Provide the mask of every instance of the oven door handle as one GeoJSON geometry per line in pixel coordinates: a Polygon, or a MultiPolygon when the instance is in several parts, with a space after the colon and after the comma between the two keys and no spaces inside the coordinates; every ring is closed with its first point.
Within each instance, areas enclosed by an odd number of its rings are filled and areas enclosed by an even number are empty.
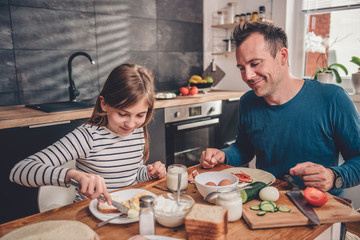
{"type": "Polygon", "coordinates": [[[202,121],[189,123],[180,125],[177,126],[177,130],[183,130],[197,127],[201,127],[210,125],[219,123],[219,118],[215,118],[211,119],[202,121]]]}

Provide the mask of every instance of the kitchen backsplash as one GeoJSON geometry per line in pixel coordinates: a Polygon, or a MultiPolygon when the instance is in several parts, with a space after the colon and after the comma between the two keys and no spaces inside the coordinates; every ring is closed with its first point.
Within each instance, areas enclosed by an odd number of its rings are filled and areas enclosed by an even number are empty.
{"type": "Polygon", "coordinates": [[[96,64],[92,66],[86,57],[78,56],[73,60],[72,69],[72,75],[76,86],[80,93],[79,99],[86,99],[95,98],[111,70],[116,66],[125,62],[131,62],[143,65],[152,70],[158,91],[171,90],[186,84],[189,76],[193,74],[201,74],[203,67],[203,0],[79,0],[73,1],[51,0],[0,0],[0,106],[41,103],[59,101],[65,101],[69,99],[68,88],[69,84],[67,62],[71,54],[78,51],[85,51],[95,60],[96,64]]]}

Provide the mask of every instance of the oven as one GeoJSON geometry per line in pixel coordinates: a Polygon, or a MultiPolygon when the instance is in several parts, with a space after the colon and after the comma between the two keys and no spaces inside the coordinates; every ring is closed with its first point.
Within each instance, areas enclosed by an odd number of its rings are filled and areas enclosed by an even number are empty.
{"type": "Polygon", "coordinates": [[[215,138],[220,115],[222,110],[222,100],[208,102],[165,108],[165,124],[166,128],[165,132],[166,138],[166,165],[168,166],[175,163],[178,164],[182,164],[188,167],[199,163],[200,158],[202,151],[209,147],[215,147],[215,138]]]}

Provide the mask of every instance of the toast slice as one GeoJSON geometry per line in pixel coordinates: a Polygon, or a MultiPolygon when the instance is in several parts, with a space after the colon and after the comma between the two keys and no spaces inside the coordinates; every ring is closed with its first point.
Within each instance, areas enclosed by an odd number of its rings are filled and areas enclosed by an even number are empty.
{"type": "MultiPolygon", "coordinates": [[[[118,209],[111,205],[109,206],[106,202],[102,203],[103,202],[98,201],[97,208],[99,212],[104,213],[119,213],[118,209]]],[[[123,201],[120,196],[112,196],[112,200],[114,200],[122,203],[130,209],[129,200],[123,201]]]]}

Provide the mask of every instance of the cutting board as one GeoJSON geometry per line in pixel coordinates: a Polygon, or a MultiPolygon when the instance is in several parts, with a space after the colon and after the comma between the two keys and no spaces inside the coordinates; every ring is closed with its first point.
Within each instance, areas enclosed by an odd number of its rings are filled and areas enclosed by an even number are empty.
{"type": "MultiPolygon", "coordinates": [[[[256,211],[250,209],[251,206],[258,205],[261,201],[256,199],[244,204],[243,207],[243,217],[246,222],[251,229],[261,229],[281,227],[313,225],[313,223],[309,221],[291,201],[286,195],[285,196],[286,191],[280,191],[280,199],[275,203],[279,206],[282,205],[291,208],[291,212],[289,213],[280,212],[280,211],[274,213],[268,212],[263,216],[258,216],[256,211]]],[[[320,224],[326,224],[340,222],[347,222],[360,221],[360,213],[359,213],[348,206],[339,202],[332,197],[332,195],[327,193],[329,195],[329,199],[327,203],[321,207],[313,207],[320,220],[320,224]]]]}

